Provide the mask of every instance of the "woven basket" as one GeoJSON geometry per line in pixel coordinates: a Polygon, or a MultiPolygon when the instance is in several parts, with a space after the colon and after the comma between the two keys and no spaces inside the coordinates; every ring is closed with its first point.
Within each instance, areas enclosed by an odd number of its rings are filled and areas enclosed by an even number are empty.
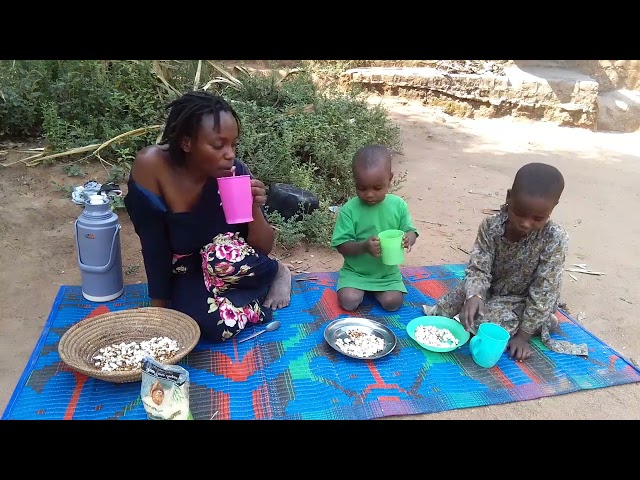
{"type": "Polygon", "coordinates": [[[154,337],[167,337],[178,342],[179,350],[175,356],[167,360],[163,360],[162,364],[175,364],[187,355],[196,345],[200,337],[199,325],[188,315],[171,309],[155,307],[143,307],[107,313],[82,320],[68,329],[59,341],[58,350],[61,360],[72,369],[94,378],[116,383],[124,383],[140,381],[142,377],[141,369],[122,371],[104,372],[93,365],[92,358],[100,349],[117,343],[134,341],[139,343],[154,337]]]}

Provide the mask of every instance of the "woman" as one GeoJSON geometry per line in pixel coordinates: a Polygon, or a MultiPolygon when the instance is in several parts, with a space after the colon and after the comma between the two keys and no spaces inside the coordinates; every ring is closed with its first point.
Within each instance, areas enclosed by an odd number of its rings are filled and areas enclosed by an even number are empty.
{"type": "Polygon", "coordinates": [[[146,147],[138,153],[132,165],[125,205],[140,240],[152,306],[168,307],[188,314],[199,324],[203,338],[216,342],[225,341],[242,331],[248,323],[270,322],[272,311],[290,305],[291,275],[288,269],[267,255],[273,250],[275,233],[264,217],[261,207],[266,201],[265,186],[259,179],[251,178],[253,222],[229,225],[224,218],[216,178],[250,173],[246,165],[235,157],[240,128],[239,118],[231,106],[221,97],[204,92],[190,92],[169,104],[170,111],[160,144],[146,147]]]}

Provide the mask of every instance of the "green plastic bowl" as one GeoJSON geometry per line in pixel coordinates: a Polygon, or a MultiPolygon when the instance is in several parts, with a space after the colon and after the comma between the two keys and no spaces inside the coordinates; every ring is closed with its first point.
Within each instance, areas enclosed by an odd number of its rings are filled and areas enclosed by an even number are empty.
{"type": "Polygon", "coordinates": [[[463,346],[470,339],[470,333],[465,330],[463,325],[455,320],[447,317],[437,316],[421,316],[410,321],[407,325],[406,330],[410,337],[419,345],[423,348],[435,352],[449,352],[463,346]],[[435,347],[419,342],[415,337],[416,327],[421,326],[433,326],[437,328],[447,328],[459,342],[458,345],[447,347],[435,347]]]}

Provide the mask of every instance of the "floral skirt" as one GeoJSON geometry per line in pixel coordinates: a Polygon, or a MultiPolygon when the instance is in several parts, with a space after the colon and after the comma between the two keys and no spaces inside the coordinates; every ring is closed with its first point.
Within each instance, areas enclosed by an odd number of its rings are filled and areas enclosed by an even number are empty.
{"type": "Polygon", "coordinates": [[[277,261],[257,252],[236,233],[228,232],[216,236],[212,242],[201,248],[199,260],[197,255],[173,255],[173,288],[172,307],[190,315],[200,326],[202,337],[214,342],[222,342],[236,335],[248,325],[271,321],[271,310],[261,307],[279,267],[277,261]]]}

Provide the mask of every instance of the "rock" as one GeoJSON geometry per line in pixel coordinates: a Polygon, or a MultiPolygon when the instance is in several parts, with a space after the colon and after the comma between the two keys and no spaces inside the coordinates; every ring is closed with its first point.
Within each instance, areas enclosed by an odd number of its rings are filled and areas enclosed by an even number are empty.
{"type": "Polygon", "coordinates": [[[615,91],[600,93],[597,98],[598,109],[597,120],[597,130],[602,131],[628,133],[640,131],[640,92],[636,92],[627,90],[615,90],[615,91]]]}
{"type": "Polygon", "coordinates": [[[300,220],[300,207],[302,204],[302,212],[306,214],[310,213],[319,207],[319,201],[316,195],[309,191],[293,185],[281,183],[275,183],[270,186],[266,204],[267,212],[277,211],[285,220],[295,217],[300,220]]]}

